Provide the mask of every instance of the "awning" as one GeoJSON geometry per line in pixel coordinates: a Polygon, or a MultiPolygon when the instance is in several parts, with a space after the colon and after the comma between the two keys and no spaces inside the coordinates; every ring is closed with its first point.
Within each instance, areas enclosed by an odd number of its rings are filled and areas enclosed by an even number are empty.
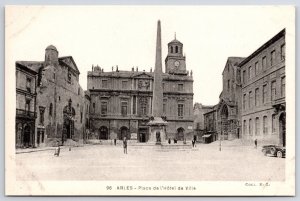
{"type": "Polygon", "coordinates": [[[207,138],[211,136],[211,134],[207,134],[209,135],[204,135],[201,137],[206,138],[207,138]]]}

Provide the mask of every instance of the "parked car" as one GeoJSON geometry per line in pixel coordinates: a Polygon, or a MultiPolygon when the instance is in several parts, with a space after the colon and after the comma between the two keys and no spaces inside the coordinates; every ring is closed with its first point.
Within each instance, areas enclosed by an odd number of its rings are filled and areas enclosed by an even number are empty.
{"type": "Polygon", "coordinates": [[[270,155],[270,156],[274,156],[280,158],[285,157],[286,149],[285,147],[274,145],[266,145],[262,147],[262,151],[265,156],[270,155]]]}

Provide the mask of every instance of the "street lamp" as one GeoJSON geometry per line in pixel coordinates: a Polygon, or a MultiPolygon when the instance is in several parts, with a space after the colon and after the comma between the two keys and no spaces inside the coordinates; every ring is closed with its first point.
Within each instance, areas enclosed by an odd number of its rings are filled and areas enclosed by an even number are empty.
{"type": "Polygon", "coordinates": [[[221,124],[221,131],[219,139],[220,144],[219,142],[219,151],[221,151],[221,147],[222,135],[222,121],[221,124]]]}

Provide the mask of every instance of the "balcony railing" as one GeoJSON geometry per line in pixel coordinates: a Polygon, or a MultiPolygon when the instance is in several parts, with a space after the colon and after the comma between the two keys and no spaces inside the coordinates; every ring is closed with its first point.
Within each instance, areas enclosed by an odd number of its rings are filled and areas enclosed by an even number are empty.
{"type": "Polygon", "coordinates": [[[36,112],[29,111],[21,109],[16,109],[16,115],[19,116],[32,118],[36,118],[36,112]]]}

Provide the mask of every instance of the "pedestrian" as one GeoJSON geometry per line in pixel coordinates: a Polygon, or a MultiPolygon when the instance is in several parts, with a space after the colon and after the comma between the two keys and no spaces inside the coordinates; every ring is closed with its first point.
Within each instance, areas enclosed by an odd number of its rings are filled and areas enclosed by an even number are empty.
{"type": "Polygon", "coordinates": [[[171,139],[169,137],[168,142],[170,145],[171,143],[171,139]]]}
{"type": "Polygon", "coordinates": [[[127,141],[126,137],[124,137],[123,142],[124,154],[127,154],[127,141]]]}
{"type": "Polygon", "coordinates": [[[114,142],[115,147],[116,145],[117,139],[115,137],[114,142]]]}
{"type": "Polygon", "coordinates": [[[194,149],[195,142],[193,138],[192,142],[192,146],[194,149]]]}
{"type": "Polygon", "coordinates": [[[54,156],[57,156],[58,157],[60,153],[60,146],[58,145],[55,150],[54,156]]]}
{"type": "Polygon", "coordinates": [[[257,139],[254,140],[255,148],[256,150],[257,147],[257,139]]]}

